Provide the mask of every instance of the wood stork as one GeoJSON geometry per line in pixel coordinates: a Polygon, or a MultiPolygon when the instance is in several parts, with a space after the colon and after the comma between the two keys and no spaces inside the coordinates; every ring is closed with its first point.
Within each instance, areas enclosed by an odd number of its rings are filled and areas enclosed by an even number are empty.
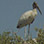
{"type": "MultiPolygon", "coordinates": [[[[37,16],[37,8],[39,11],[41,15],[42,13],[36,2],[33,2],[32,7],[33,5],[33,9],[26,12],[21,16],[18,22],[17,28],[21,28],[27,25],[29,25],[29,28],[30,28],[30,23],[31,25],[35,19],[35,16],[37,16]]],[[[29,35],[29,30],[31,29],[29,29],[28,28],[28,33],[29,35]]]]}

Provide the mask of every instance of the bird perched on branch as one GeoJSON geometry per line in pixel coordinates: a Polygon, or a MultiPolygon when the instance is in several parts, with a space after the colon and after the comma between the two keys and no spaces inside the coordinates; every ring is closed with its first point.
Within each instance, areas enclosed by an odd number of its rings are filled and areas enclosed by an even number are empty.
{"type": "MultiPolygon", "coordinates": [[[[30,28],[30,24],[32,24],[35,19],[36,16],[37,16],[37,10],[39,10],[40,14],[42,15],[42,13],[39,7],[36,2],[33,2],[32,7],[34,8],[32,10],[27,11],[23,13],[19,20],[17,25],[17,28],[22,28],[22,27],[29,25],[29,28],[30,28]]],[[[29,31],[29,30],[28,30],[29,31]]],[[[28,33],[29,33],[29,32],[28,33]]]]}

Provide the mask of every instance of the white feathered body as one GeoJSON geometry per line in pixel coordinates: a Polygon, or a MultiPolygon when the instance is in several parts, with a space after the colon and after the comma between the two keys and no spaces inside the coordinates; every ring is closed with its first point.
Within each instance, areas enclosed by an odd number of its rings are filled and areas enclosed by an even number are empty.
{"type": "Polygon", "coordinates": [[[35,18],[35,17],[37,14],[37,10],[35,9],[28,11],[23,14],[20,18],[18,22],[18,25],[16,25],[20,27],[18,28],[21,28],[27,25],[32,23],[35,18]]]}

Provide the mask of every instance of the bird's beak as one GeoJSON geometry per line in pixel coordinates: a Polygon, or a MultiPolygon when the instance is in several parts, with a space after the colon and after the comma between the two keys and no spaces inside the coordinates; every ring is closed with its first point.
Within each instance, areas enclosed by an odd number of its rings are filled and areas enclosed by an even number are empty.
{"type": "Polygon", "coordinates": [[[41,15],[42,15],[42,13],[39,7],[36,2],[33,2],[32,7],[33,5],[33,9],[36,8],[38,9],[41,15]]]}
{"type": "Polygon", "coordinates": [[[37,5],[37,8],[39,11],[42,16],[42,13],[39,7],[37,5]]]}

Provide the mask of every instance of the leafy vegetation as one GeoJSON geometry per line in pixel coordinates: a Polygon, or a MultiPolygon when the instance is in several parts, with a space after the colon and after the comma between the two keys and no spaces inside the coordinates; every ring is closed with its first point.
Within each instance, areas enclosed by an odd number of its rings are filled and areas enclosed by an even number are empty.
{"type": "Polygon", "coordinates": [[[11,33],[12,32],[3,32],[3,34],[0,34],[0,44],[44,44],[44,29],[40,29],[36,28],[35,29],[38,34],[37,38],[34,38],[33,40],[33,38],[25,40],[21,37],[16,34],[16,32],[14,32],[12,33],[13,35],[11,37],[11,33]]]}

